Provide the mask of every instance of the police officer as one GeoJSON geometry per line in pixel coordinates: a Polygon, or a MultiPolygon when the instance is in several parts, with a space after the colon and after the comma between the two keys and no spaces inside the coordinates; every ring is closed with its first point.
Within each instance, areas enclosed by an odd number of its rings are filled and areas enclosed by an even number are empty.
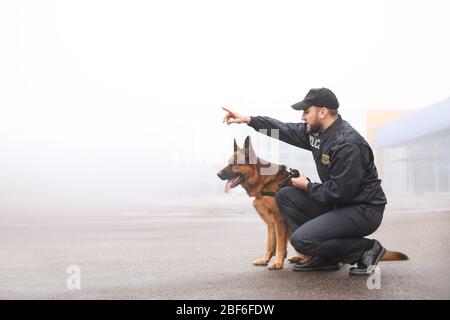
{"type": "Polygon", "coordinates": [[[276,194],[276,202],[292,234],[291,243],[298,252],[313,257],[307,262],[293,264],[293,271],[339,270],[339,262],[358,264],[350,269],[350,275],[369,275],[374,271],[377,264],[386,251],[379,241],[363,238],[375,231],[380,226],[387,201],[375,166],[373,153],[368,143],[349,123],[342,119],[338,112],[339,103],[334,93],[328,88],[319,88],[310,90],[302,101],[291,106],[296,110],[303,110],[302,123],[286,123],[267,117],[241,115],[225,108],[226,114],[223,121],[227,123],[245,123],[256,130],[265,129],[263,132],[270,136],[273,129],[277,129],[279,139],[289,144],[311,151],[322,183],[312,182],[302,174],[297,178],[292,178],[292,186],[283,187],[276,194]]]}

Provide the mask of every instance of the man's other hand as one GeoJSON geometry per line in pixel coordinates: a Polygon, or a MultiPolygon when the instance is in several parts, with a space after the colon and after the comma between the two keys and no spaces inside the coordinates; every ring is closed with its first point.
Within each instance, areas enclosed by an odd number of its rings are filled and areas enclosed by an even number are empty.
{"type": "Polygon", "coordinates": [[[299,188],[297,189],[307,190],[307,184],[310,182],[304,174],[303,172],[300,172],[300,176],[296,178],[291,178],[291,181],[294,187],[299,188]]]}

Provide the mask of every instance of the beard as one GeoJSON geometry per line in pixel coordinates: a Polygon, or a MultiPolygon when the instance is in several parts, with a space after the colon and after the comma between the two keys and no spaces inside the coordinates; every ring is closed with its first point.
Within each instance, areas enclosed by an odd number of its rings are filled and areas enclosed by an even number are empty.
{"type": "Polygon", "coordinates": [[[307,124],[306,129],[307,129],[307,133],[310,134],[314,135],[319,133],[321,128],[321,125],[317,123],[315,124],[307,124]]]}

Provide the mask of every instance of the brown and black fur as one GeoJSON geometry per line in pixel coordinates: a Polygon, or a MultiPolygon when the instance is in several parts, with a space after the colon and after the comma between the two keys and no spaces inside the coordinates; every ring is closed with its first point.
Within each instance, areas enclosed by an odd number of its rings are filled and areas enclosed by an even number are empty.
{"type": "MultiPolygon", "coordinates": [[[[254,265],[268,265],[268,269],[273,270],[282,269],[287,252],[287,244],[290,238],[290,233],[284,220],[276,204],[274,196],[263,195],[263,193],[274,193],[278,191],[279,185],[286,177],[286,167],[283,165],[275,165],[256,157],[251,144],[250,137],[247,137],[244,144],[244,148],[239,148],[234,140],[234,151],[229,161],[229,165],[221,170],[217,175],[223,180],[230,180],[240,176],[239,180],[233,188],[240,184],[247,192],[250,197],[254,197],[253,205],[267,226],[267,243],[264,255],[260,258],[253,261],[254,265]],[[262,175],[262,168],[267,168],[274,165],[277,173],[270,175],[262,175]],[[269,266],[268,263],[275,254],[275,260],[269,266]],[[249,160],[254,158],[254,162],[249,160]],[[246,161],[237,161],[241,159],[246,161]]],[[[298,262],[306,259],[306,257],[299,255],[288,260],[298,262]]],[[[287,184],[290,185],[290,180],[287,184]]]]}
{"type": "MultiPolygon", "coordinates": [[[[261,159],[255,155],[249,136],[245,140],[243,149],[238,147],[236,141],[234,141],[234,151],[229,161],[229,165],[222,169],[217,175],[223,180],[234,181],[231,188],[241,185],[250,197],[254,197],[253,206],[266,224],[267,226],[267,241],[265,253],[262,257],[253,261],[253,265],[268,265],[268,270],[273,270],[282,269],[287,252],[287,244],[291,235],[283,218],[276,204],[274,194],[280,189],[280,184],[287,177],[286,167],[283,165],[276,165],[261,159]],[[263,168],[274,167],[273,174],[263,174],[263,168]],[[269,266],[268,263],[275,254],[275,259],[269,266]]],[[[401,253],[392,251],[387,251],[381,261],[385,261],[408,260],[407,256],[401,253]]],[[[311,258],[300,254],[289,259],[290,262],[298,262],[302,263],[306,262],[311,258]]],[[[284,185],[292,185],[290,180],[284,185]]]]}

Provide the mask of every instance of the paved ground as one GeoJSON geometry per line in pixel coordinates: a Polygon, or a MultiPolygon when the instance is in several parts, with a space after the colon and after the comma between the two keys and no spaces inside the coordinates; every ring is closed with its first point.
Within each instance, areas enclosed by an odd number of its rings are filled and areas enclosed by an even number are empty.
{"type": "Polygon", "coordinates": [[[385,262],[381,264],[381,289],[368,289],[365,278],[348,277],[348,266],[337,272],[303,274],[292,272],[288,263],[282,271],[269,271],[262,267],[254,267],[250,262],[262,254],[265,242],[265,227],[248,203],[241,203],[231,211],[222,207],[161,209],[139,214],[125,214],[70,218],[42,218],[35,222],[5,219],[0,222],[0,299],[255,299],[426,299],[437,298],[450,299],[450,212],[442,211],[427,212],[422,210],[393,210],[386,212],[382,227],[372,236],[382,241],[386,247],[407,253],[411,260],[403,262],[385,262]],[[66,286],[68,265],[78,265],[81,269],[81,290],[68,290],[66,286]]]}

